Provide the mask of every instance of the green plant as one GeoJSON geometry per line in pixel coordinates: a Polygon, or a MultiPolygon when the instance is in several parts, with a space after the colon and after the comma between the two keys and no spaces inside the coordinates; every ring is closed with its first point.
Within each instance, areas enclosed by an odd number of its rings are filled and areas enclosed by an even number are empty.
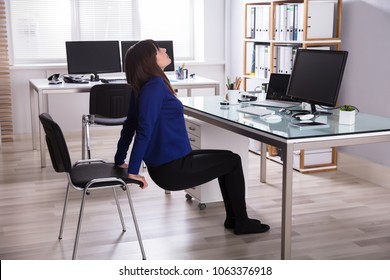
{"type": "Polygon", "coordinates": [[[357,108],[352,105],[344,105],[340,107],[340,110],[343,111],[352,111],[357,110],[355,109],[357,108]]]}

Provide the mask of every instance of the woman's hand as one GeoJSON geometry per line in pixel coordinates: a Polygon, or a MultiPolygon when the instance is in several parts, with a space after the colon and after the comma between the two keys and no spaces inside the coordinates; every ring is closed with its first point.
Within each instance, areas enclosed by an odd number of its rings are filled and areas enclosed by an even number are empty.
{"type": "Polygon", "coordinates": [[[147,181],[146,181],[145,177],[138,174],[128,174],[128,178],[136,180],[143,182],[144,185],[143,185],[142,189],[145,189],[148,185],[147,181]]]}
{"type": "Polygon", "coordinates": [[[128,164],[127,163],[123,163],[123,164],[117,166],[124,169],[128,169],[128,164]]]}

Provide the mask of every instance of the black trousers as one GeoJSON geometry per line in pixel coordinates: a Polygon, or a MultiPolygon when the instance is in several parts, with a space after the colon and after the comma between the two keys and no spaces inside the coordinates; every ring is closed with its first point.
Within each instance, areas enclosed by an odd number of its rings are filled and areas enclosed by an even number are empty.
{"type": "Polygon", "coordinates": [[[246,209],[245,194],[245,181],[243,173],[241,159],[239,155],[227,150],[194,150],[184,157],[157,167],[148,167],[149,174],[154,182],[159,186],[164,189],[173,191],[186,189],[200,185],[212,180],[218,178],[219,184],[224,202],[228,219],[234,219],[238,221],[242,221],[248,218],[246,209]]]}

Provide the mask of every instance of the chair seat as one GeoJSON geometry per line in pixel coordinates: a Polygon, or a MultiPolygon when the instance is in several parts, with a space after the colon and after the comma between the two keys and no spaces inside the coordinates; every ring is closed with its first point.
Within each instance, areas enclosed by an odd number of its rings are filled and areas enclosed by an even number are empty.
{"type": "MultiPolygon", "coordinates": [[[[135,180],[127,178],[128,173],[127,169],[121,168],[117,166],[113,163],[90,163],[88,164],[81,164],[76,166],[71,169],[70,175],[72,182],[76,187],[81,188],[85,188],[88,182],[94,179],[107,178],[111,177],[120,178],[127,184],[134,183],[140,186],[140,181],[135,180]]],[[[111,185],[114,183],[107,182],[102,183],[95,183],[91,188],[111,185]]]]}
{"type": "Polygon", "coordinates": [[[95,115],[94,122],[96,124],[108,126],[113,126],[122,125],[126,119],[128,117],[116,118],[108,118],[97,115],[95,115]]]}

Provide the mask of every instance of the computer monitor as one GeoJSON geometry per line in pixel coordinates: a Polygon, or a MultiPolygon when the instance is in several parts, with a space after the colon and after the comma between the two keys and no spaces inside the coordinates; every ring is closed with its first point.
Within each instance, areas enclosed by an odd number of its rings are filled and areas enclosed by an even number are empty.
{"type": "Polygon", "coordinates": [[[310,103],[312,113],[316,112],[316,105],[321,105],[335,108],[337,100],[347,59],[348,53],[347,51],[304,49],[298,49],[296,56],[287,91],[287,96],[299,101],[310,103]]]}
{"type": "MultiPolygon", "coordinates": [[[[167,53],[171,60],[171,63],[163,70],[166,71],[175,71],[174,62],[174,60],[173,41],[166,40],[168,41],[156,41],[156,42],[159,46],[159,47],[167,49],[167,53]]],[[[122,64],[123,70],[124,71],[125,71],[124,67],[125,63],[125,56],[128,49],[132,46],[138,42],[139,41],[121,41],[122,64]]]]}
{"type": "Polygon", "coordinates": [[[66,44],[67,64],[68,68],[68,74],[94,74],[96,78],[99,73],[108,73],[121,72],[120,56],[119,41],[68,41],[66,44]]]}

